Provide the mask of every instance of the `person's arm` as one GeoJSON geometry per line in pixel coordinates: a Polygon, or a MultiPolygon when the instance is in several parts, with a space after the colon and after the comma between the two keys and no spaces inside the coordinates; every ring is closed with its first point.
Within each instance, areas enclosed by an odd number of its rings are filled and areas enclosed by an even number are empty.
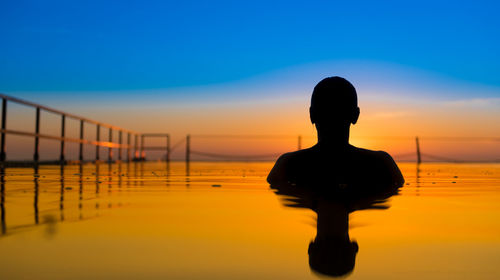
{"type": "Polygon", "coordinates": [[[390,179],[391,181],[391,185],[398,188],[403,186],[405,181],[403,176],[399,168],[393,159],[388,153],[384,152],[382,152],[383,156],[383,160],[386,168],[389,174],[390,179]]]}
{"type": "Polygon", "coordinates": [[[271,185],[271,187],[274,185],[280,185],[288,183],[287,176],[286,167],[287,169],[287,157],[285,153],[284,155],[280,156],[276,162],[274,166],[270,172],[267,178],[267,182],[271,185]]]}

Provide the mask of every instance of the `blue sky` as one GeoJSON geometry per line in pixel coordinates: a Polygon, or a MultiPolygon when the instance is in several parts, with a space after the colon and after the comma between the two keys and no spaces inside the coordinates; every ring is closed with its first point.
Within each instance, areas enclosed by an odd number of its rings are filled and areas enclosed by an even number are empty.
{"type": "MultiPolygon", "coordinates": [[[[111,96],[127,93],[133,95],[142,90],[189,88],[231,83],[263,76],[302,65],[313,65],[325,62],[352,61],[396,65],[405,70],[429,73],[443,79],[444,83],[455,82],[494,88],[500,88],[500,19],[498,15],[500,4],[494,1],[478,1],[461,3],[454,1],[344,1],[132,1],[3,1],[0,5],[0,92],[20,94],[31,98],[30,93],[44,92],[55,99],[70,92],[92,92],[96,97],[106,92],[111,96]]],[[[189,91],[167,90],[166,94],[176,98],[189,97],[189,91]]],[[[483,94],[487,96],[496,95],[490,91],[483,94]]]]}
{"type": "MultiPolygon", "coordinates": [[[[385,136],[389,135],[420,136],[498,136],[500,109],[500,4],[496,1],[300,1],[68,1],[39,1],[5,0],[0,3],[0,92],[134,130],[146,132],[170,132],[176,141],[188,133],[315,135],[308,117],[308,104],[312,88],[323,77],[335,75],[344,76],[354,84],[358,91],[362,114],[351,135],[385,136]]],[[[31,131],[34,113],[9,105],[9,123],[31,131]]],[[[368,147],[396,152],[414,148],[396,146],[393,142],[368,147]]],[[[489,145],[462,150],[487,155],[492,154],[489,145]]]]}

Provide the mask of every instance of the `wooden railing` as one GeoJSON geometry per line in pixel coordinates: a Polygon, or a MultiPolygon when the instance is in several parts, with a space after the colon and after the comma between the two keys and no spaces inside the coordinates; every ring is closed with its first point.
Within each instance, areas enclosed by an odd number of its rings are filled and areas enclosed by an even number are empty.
{"type": "Polygon", "coordinates": [[[48,139],[55,140],[60,142],[60,151],[59,160],[62,164],[66,162],[65,151],[65,146],[66,142],[79,143],[79,153],[78,157],[79,161],[83,161],[83,156],[84,144],[94,145],[96,147],[95,160],[100,161],[100,147],[108,148],[108,161],[113,161],[113,148],[118,148],[118,160],[122,160],[122,150],[126,149],[126,160],[129,161],[133,159],[144,159],[143,155],[139,155],[138,146],[140,133],[86,118],[38,104],[3,94],[0,94],[2,100],[0,138],[0,163],[6,162],[6,134],[19,135],[23,136],[34,137],[34,143],[33,162],[38,163],[39,161],[40,139],[48,139]],[[9,101],[36,109],[35,120],[35,130],[32,132],[23,131],[7,128],[7,110],[9,101]],[[40,132],[40,115],[41,111],[53,113],[61,117],[61,129],[60,136],[49,135],[40,132]],[[66,137],[66,118],[74,119],[80,122],[80,129],[79,138],[66,137]],[[96,140],[88,140],[84,138],[84,126],[87,124],[96,125],[96,140]],[[106,128],[109,130],[108,137],[108,141],[101,141],[101,128],[106,128]],[[118,143],[113,142],[113,132],[118,131],[118,143]],[[131,144],[131,137],[135,137],[133,147],[131,144]],[[126,143],[124,143],[123,134],[126,134],[126,143]],[[134,148],[134,157],[130,154],[134,148]]]}

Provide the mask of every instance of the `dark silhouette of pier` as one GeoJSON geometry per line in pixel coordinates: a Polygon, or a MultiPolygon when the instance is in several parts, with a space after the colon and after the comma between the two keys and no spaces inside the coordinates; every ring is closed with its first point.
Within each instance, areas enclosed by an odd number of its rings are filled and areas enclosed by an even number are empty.
{"type": "Polygon", "coordinates": [[[39,164],[65,164],[70,163],[66,158],[66,142],[79,143],[78,162],[84,162],[84,145],[88,145],[95,146],[95,158],[91,160],[95,162],[100,161],[100,148],[108,148],[107,162],[120,161],[140,161],[145,160],[145,150],[162,150],[166,152],[166,160],[170,161],[170,135],[166,133],[141,133],[123,128],[113,125],[97,121],[21,99],[3,94],[0,94],[2,102],[0,137],[0,164],[9,166],[39,164]],[[6,135],[16,135],[30,137],[34,138],[33,160],[28,162],[24,162],[7,161],[6,140],[6,135]],[[36,109],[35,120],[35,128],[33,132],[7,128],[8,106],[10,102],[36,109]],[[41,112],[43,111],[49,112],[61,116],[61,128],[59,136],[42,133],[40,130],[41,112]],[[59,159],[54,161],[40,161],[40,139],[48,139],[60,142],[60,146],[59,159]],[[79,121],[79,138],[74,138],[66,136],[66,119],[70,118],[79,121]],[[145,146],[145,139],[149,137],[166,137],[166,146],[145,146]],[[93,125],[96,129],[96,135],[95,140],[91,140],[85,139],[84,130],[85,125],[93,125]],[[101,129],[108,129],[108,139],[106,141],[101,138],[101,129]],[[118,157],[113,156],[113,148],[118,149],[118,157]],[[114,131],[118,133],[118,141],[113,140],[114,131]],[[127,151],[125,157],[123,157],[123,151],[127,151]],[[132,150],[135,152],[132,157],[132,150]]]}
{"type": "MultiPolygon", "coordinates": [[[[186,149],[186,154],[185,159],[187,163],[192,160],[193,156],[198,156],[196,160],[244,161],[273,161],[284,152],[253,154],[242,154],[223,153],[203,150],[193,147],[193,140],[200,141],[208,139],[220,139],[220,141],[231,141],[234,139],[245,139],[250,140],[257,139],[274,140],[278,139],[286,141],[289,143],[296,141],[297,145],[297,150],[303,149],[303,140],[315,138],[299,135],[241,135],[219,134],[195,134],[193,135],[188,135],[183,139],[176,143],[175,147],[185,143],[186,149]]],[[[417,136],[413,137],[387,136],[376,137],[376,136],[363,136],[356,139],[371,140],[396,140],[405,141],[409,143],[414,142],[413,151],[409,144],[409,152],[405,153],[390,153],[399,160],[419,163],[426,162],[469,163],[473,162],[494,163],[500,162],[500,157],[492,160],[487,160],[479,158],[473,160],[439,155],[431,153],[422,152],[421,143],[428,141],[437,141],[453,143],[460,142],[487,142],[500,143],[500,137],[421,137],[417,136]]]]}

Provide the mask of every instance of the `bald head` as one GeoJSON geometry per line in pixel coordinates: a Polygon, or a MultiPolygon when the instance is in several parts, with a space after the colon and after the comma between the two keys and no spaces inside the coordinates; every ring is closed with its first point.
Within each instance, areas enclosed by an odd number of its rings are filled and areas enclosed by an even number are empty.
{"type": "Polygon", "coordinates": [[[359,115],[359,109],[357,105],[357,94],[355,88],[350,82],[343,78],[335,76],[323,79],[314,88],[311,100],[310,115],[312,123],[323,127],[338,124],[355,124],[359,115]]]}

